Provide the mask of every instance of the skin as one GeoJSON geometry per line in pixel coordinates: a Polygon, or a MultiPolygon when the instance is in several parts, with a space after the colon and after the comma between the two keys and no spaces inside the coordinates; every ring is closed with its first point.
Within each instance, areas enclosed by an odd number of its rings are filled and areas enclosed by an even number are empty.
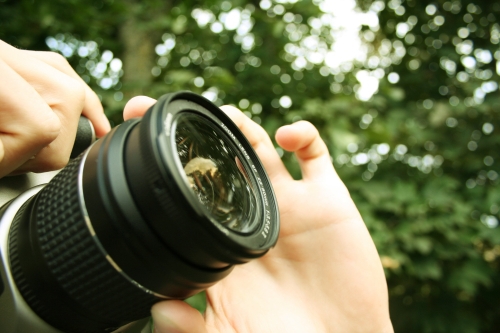
{"type": "MultiPolygon", "coordinates": [[[[377,251],[365,225],[345,186],[333,168],[327,147],[312,124],[302,121],[280,128],[276,134],[276,141],[283,149],[295,153],[300,164],[303,179],[294,181],[281,161],[267,133],[259,126],[234,107],[224,106],[224,110],[245,134],[261,159],[270,177],[278,199],[282,225],[278,245],[263,257],[247,264],[236,267],[228,277],[207,290],[207,309],[204,316],[182,301],[166,301],[156,304],[152,309],[156,333],[259,332],[291,332],[387,333],[394,332],[389,317],[387,285],[377,251]]],[[[142,115],[155,101],[146,97],[137,97],[128,103],[124,112],[125,119],[142,115]]]]}
{"type": "Polygon", "coordinates": [[[98,97],[73,70],[62,55],[51,52],[39,52],[20,50],[0,41],[0,101],[0,171],[0,177],[32,171],[41,172],[63,168],[68,162],[75,136],[79,117],[81,113],[91,120],[95,128],[97,136],[102,136],[111,129],[98,97]]]}

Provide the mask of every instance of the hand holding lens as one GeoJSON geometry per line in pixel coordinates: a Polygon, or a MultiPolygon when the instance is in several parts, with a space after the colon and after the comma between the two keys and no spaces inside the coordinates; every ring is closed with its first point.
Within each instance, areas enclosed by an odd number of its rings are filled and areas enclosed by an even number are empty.
{"type": "Polygon", "coordinates": [[[62,170],[43,188],[32,189],[3,207],[0,228],[1,278],[5,287],[0,296],[0,332],[110,332],[127,323],[148,316],[151,305],[163,299],[183,299],[207,288],[229,274],[233,266],[263,256],[276,242],[279,230],[279,216],[276,199],[268,177],[254,150],[234,123],[217,107],[202,97],[188,92],[164,95],[141,119],[132,119],[115,128],[62,170]]]}

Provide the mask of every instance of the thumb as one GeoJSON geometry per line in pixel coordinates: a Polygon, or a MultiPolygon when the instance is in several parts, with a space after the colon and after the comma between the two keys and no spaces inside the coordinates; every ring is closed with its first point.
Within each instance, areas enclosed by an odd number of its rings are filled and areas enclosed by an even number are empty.
{"type": "Polygon", "coordinates": [[[125,106],[123,115],[125,120],[127,120],[136,117],[142,117],[150,107],[156,103],[155,99],[144,96],[136,96],[129,100],[125,106]]]}
{"type": "Polygon", "coordinates": [[[206,333],[207,331],[204,319],[200,312],[181,300],[170,300],[158,303],[153,306],[151,311],[154,325],[154,333],[206,333]]]}
{"type": "Polygon", "coordinates": [[[333,168],[328,150],[326,144],[321,138],[317,129],[310,123],[306,121],[300,121],[293,124],[284,126],[278,129],[275,137],[278,144],[287,151],[294,152],[299,162],[304,179],[324,179],[324,175],[333,175],[333,168]]]}

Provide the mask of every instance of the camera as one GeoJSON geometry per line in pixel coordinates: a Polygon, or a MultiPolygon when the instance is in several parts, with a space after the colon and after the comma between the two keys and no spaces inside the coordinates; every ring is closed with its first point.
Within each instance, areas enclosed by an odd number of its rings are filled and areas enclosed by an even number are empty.
{"type": "Polygon", "coordinates": [[[149,316],[150,307],[156,302],[167,299],[185,299],[209,287],[229,274],[234,266],[262,256],[276,243],[279,231],[279,214],[276,199],[269,179],[258,157],[238,127],[216,106],[206,99],[191,92],[178,92],[162,96],[146,113],[142,119],[131,119],[118,126],[73,160],[46,184],[33,187],[6,203],[0,210],[0,332],[5,333],[56,333],[132,332],[128,324],[149,316]]]}

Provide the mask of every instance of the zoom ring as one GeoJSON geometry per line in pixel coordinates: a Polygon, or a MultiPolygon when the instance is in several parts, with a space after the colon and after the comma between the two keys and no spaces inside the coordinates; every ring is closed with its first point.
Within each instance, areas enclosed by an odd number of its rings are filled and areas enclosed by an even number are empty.
{"type": "MultiPolygon", "coordinates": [[[[47,267],[59,286],[70,299],[77,303],[76,308],[90,320],[101,323],[102,327],[97,330],[93,326],[92,331],[99,332],[105,332],[129,322],[148,316],[151,305],[158,301],[156,297],[145,292],[128,280],[108,261],[91,234],[83,216],[79,198],[78,181],[79,169],[82,156],[74,160],[53,179],[38,195],[38,199],[34,208],[39,249],[47,267]]],[[[78,327],[71,318],[64,319],[59,311],[45,311],[48,309],[39,309],[49,323],[59,323],[60,327],[71,332],[91,332],[88,327],[78,327]]],[[[43,301],[37,300],[34,304],[43,305],[43,301]]]]}

